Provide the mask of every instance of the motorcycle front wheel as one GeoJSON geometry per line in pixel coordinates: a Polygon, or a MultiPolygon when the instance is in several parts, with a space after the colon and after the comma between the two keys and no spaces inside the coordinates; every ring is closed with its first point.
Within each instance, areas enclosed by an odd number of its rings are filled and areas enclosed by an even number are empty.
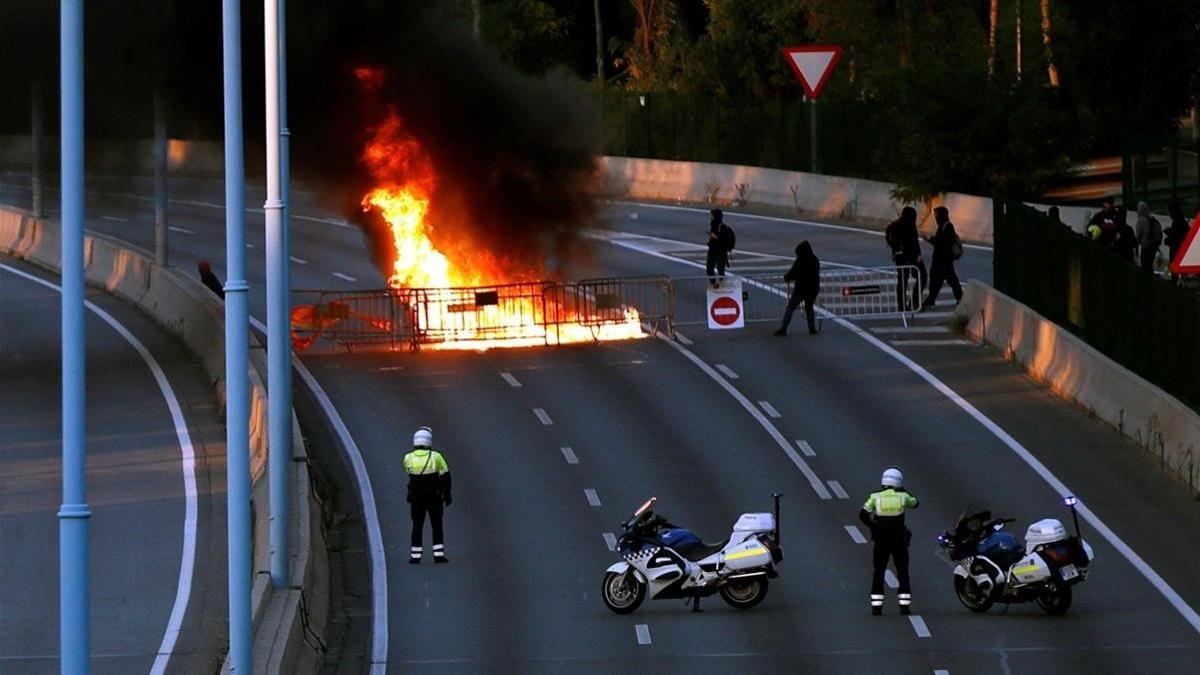
{"type": "Polygon", "coordinates": [[[954,587],[957,597],[964,606],[973,612],[982,613],[987,612],[994,602],[989,591],[985,591],[972,581],[956,574],[954,578],[954,587]]]}
{"type": "Polygon", "coordinates": [[[627,614],[636,610],[644,600],[647,590],[646,584],[639,580],[635,574],[630,574],[607,572],[604,578],[602,590],[602,596],[606,607],[615,613],[622,614],[627,614]]]}
{"type": "Polygon", "coordinates": [[[764,599],[768,589],[768,578],[764,575],[749,578],[732,580],[719,588],[719,593],[724,601],[731,606],[740,609],[749,609],[757,605],[764,599]]]}
{"type": "Polygon", "coordinates": [[[1073,598],[1071,586],[1062,583],[1051,583],[1043,593],[1039,593],[1035,600],[1043,611],[1050,615],[1064,615],[1069,609],[1073,598]]]}

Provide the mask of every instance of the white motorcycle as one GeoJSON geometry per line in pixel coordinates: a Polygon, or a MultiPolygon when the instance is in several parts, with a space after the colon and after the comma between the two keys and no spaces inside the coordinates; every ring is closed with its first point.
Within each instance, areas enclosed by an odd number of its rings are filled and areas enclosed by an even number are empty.
{"type": "Polygon", "coordinates": [[[615,613],[624,614],[634,612],[646,598],[691,600],[693,612],[699,612],[700,598],[719,593],[724,601],[735,608],[748,609],[760,603],[766,595],[770,579],[779,576],[776,567],[784,558],[779,543],[779,494],[774,494],[774,513],[746,513],[739,517],[729,538],[717,544],[706,544],[688,530],[674,525],[651,511],[658,498],[652,497],[639,507],[622,526],[624,530],[617,543],[617,551],[624,560],[609,567],[604,576],[602,596],[606,606],[615,613]]]}
{"type": "Polygon", "coordinates": [[[1087,578],[1094,555],[1092,547],[1080,537],[1074,497],[1067,497],[1065,501],[1071,509],[1075,525],[1075,536],[1069,536],[1063,524],[1056,519],[1044,519],[1031,524],[1026,531],[1025,544],[1022,548],[1015,536],[1003,530],[1004,525],[1014,519],[992,518],[990,512],[979,507],[968,508],[960,517],[953,530],[943,532],[937,539],[956,564],[954,571],[954,588],[961,603],[973,612],[986,612],[996,602],[1008,603],[1035,602],[1049,615],[1066,614],[1072,602],[1072,587],[1087,578]]]}

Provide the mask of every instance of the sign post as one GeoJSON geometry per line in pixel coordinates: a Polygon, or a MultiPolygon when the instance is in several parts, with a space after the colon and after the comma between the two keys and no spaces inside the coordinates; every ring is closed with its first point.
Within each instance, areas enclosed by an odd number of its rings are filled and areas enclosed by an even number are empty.
{"type": "Polygon", "coordinates": [[[741,279],[722,279],[718,287],[710,287],[707,292],[707,310],[708,328],[715,330],[736,329],[744,327],[744,318],[742,288],[741,279]]]}
{"type": "Polygon", "coordinates": [[[840,46],[828,45],[806,45],[800,46],[784,47],[783,52],[796,77],[804,88],[806,99],[810,105],[810,172],[820,173],[818,138],[817,100],[823,91],[842,53],[840,46]]]}
{"type": "Polygon", "coordinates": [[[1170,272],[1177,274],[1200,274],[1200,234],[1200,213],[1198,213],[1175,258],[1170,265],[1170,272]]]}

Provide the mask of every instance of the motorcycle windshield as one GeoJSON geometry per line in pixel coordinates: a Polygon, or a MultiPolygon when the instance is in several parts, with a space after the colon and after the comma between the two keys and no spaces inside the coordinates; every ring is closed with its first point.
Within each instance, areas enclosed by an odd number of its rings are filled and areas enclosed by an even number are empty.
{"type": "Polygon", "coordinates": [[[972,534],[977,532],[982,528],[983,524],[992,518],[990,509],[986,503],[982,502],[972,502],[967,505],[958,518],[954,526],[954,530],[961,535],[972,534]]]}

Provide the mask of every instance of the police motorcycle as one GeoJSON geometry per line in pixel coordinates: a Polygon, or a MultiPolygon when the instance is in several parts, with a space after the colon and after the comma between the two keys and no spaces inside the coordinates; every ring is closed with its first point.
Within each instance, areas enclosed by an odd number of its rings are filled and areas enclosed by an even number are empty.
{"type": "Polygon", "coordinates": [[[692,611],[699,612],[700,598],[718,594],[727,604],[740,609],[749,609],[760,603],[766,595],[770,579],[777,577],[776,567],[784,558],[779,543],[779,494],[774,494],[774,513],[744,513],[734,524],[732,534],[717,545],[704,543],[690,531],[672,524],[652,510],[658,498],[652,497],[644,503],[622,524],[623,532],[618,539],[616,549],[623,560],[609,567],[604,576],[602,595],[605,605],[614,613],[625,614],[635,611],[648,596],[654,599],[683,599],[692,603],[692,611]]]}
{"type": "Polygon", "coordinates": [[[1075,497],[1069,496],[1063,501],[1070,507],[1074,523],[1075,535],[1069,535],[1060,520],[1049,518],[1037,521],[1027,527],[1023,549],[1014,535],[1004,530],[1004,525],[1015,521],[1007,518],[993,518],[989,510],[979,506],[967,507],[952,530],[943,531],[938,537],[938,542],[956,564],[953,574],[954,588],[960,602],[973,612],[986,613],[994,603],[1016,603],[1034,601],[1046,614],[1059,615],[1067,613],[1072,601],[1072,587],[1087,578],[1094,555],[1092,547],[1080,537],[1075,497]]]}

